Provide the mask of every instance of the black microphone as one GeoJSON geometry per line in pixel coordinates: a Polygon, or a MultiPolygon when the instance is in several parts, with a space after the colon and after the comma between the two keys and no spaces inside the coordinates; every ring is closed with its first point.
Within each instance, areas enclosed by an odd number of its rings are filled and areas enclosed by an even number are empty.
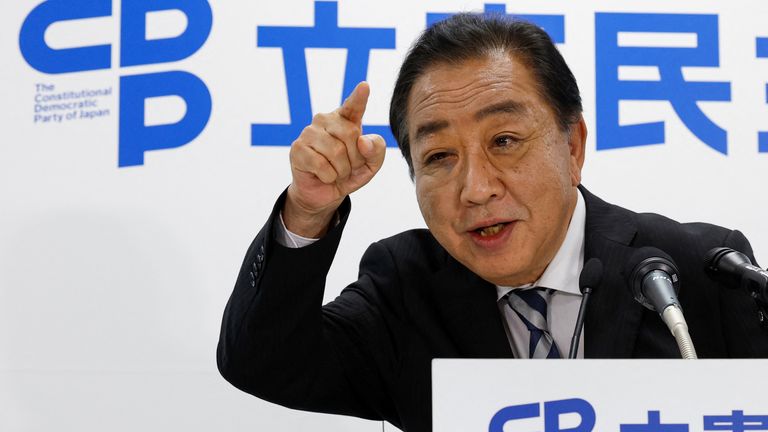
{"type": "Polygon", "coordinates": [[[659,249],[651,247],[644,247],[636,250],[626,264],[624,273],[635,300],[647,308],[661,314],[666,308],[672,305],[680,306],[676,295],[679,291],[679,271],[669,255],[659,249]]]}
{"type": "Polygon", "coordinates": [[[678,269],[671,257],[661,250],[651,247],[644,247],[636,250],[626,264],[624,273],[635,300],[647,308],[657,312],[668,327],[675,338],[683,358],[691,359],[696,358],[696,353],[688,332],[688,328],[677,295],[680,283],[678,269]]]}
{"type": "Polygon", "coordinates": [[[589,296],[594,288],[601,284],[603,275],[603,263],[597,258],[590,258],[583,267],[579,280],[579,287],[583,295],[581,301],[573,336],[572,336],[568,358],[572,359],[577,357],[579,341],[583,327],[586,307],[589,296]]]}
{"type": "Polygon", "coordinates": [[[739,278],[743,287],[745,287],[754,298],[764,304],[768,304],[768,272],[754,265],[748,256],[740,252],[730,248],[724,247],[718,247],[710,250],[705,256],[705,265],[706,269],[712,272],[717,273],[721,272],[739,278]]]}

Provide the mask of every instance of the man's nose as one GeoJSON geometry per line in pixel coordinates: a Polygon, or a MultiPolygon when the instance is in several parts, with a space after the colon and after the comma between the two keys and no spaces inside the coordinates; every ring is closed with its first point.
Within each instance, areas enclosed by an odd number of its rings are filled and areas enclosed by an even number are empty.
{"type": "Polygon", "coordinates": [[[486,154],[482,152],[473,152],[466,156],[463,170],[463,181],[460,199],[466,205],[481,205],[485,204],[491,200],[502,196],[504,192],[504,187],[501,177],[501,171],[493,165],[486,154]]]}

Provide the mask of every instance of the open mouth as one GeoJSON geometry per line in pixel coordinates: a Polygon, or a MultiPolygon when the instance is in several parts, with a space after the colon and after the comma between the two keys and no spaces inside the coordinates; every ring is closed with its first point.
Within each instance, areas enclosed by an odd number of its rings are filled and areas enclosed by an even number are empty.
{"type": "Polygon", "coordinates": [[[482,237],[486,237],[493,236],[501,232],[508,223],[499,223],[491,226],[483,227],[473,231],[477,233],[482,237]]]}

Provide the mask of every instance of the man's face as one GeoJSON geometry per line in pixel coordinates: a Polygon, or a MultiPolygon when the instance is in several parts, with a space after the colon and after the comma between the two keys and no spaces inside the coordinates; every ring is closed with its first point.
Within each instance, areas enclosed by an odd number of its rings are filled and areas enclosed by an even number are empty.
{"type": "Polygon", "coordinates": [[[525,65],[505,53],[497,54],[456,64],[441,64],[432,67],[416,81],[409,96],[407,117],[418,202],[427,226],[439,242],[456,259],[484,279],[498,285],[513,286],[536,281],[553,258],[563,241],[576,201],[576,186],[580,183],[586,133],[583,118],[564,133],[559,127],[551,108],[537,92],[535,80],[525,65]]]}

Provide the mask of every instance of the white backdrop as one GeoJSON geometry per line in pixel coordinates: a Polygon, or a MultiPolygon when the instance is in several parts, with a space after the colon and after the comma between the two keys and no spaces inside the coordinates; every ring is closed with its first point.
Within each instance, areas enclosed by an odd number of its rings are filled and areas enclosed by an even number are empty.
{"type": "MultiPolygon", "coordinates": [[[[282,50],[259,43],[257,26],[313,27],[315,10],[312,0],[283,0],[278,2],[168,1],[155,3],[184,9],[191,3],[210,4],[212,22],[209,35],[186,56],[169,62],[135,65],[121,59],[123,11],[147,1],[50,0],[48,9],[36,0],[2,2],[0,6],[0,80],[4,105],[0,119],[0,423],[1,431],[129,431],[140,430],[377,431],[382,423],[291,411],[245,395],[223,381],[215,369],[215,351],[221,315],[246,249],[289,180],[286,145],[252,146],[251,125],[290,123],[287,93],[282,50]],[[143,164],[121,164],[120,147],[129,148],[128,139],[120,140],[121,104],[142,89],[120,94],[121,77],[167,73],[178,70],[198,78],[212,99],[209,119],[178,148],[145,152],[143,164]],[[35,41],[35,35],[53,49],[109,44],[106,67],[52,74],[38,63],[56,55],[24,45],[35,41]],[[89,118],[62,119],[34,117],[47,95],[86,91],[74,100],[92,105],[89,118]],[[55,16],[105,4],[111,12],[97,18],[56,22],[42,34],[45,13],[30,19],[32,10],[49,10],[55,16]]],[[[768,230],[763,225],[766,200],[762,188],[768,179],[768,153],[758,152],[758,130],[768,129],[766,97],[768,58],[757,58],[757,37],[768,37],[766,1],[612,1],[518,0],[506,3],[507,12],[563,16],[565,41],[559,45],[580,83],[590,135],[583,184],[605,199],[635,210],[658,212],[682,221],[706,221],[742,230],[753,244],[758,260],[768,261],[768,230]],[[665,139],[659,144],[597,151],[596,13],[708,14],[718,17],[719,67],[685,67],[682,74],[687,81],[730,82],[730,102],[698,102],[703,113],[727,132],[727,156],[695,136],[666,101],[622,101],[620,124],[665,121],[665,139]]],[[[389,149],[383,171],[353,198],[353,212],[328,280],[327,301],[356,276],[358,259],[370,242],[422,224],[405,164],[396,149],[389,149]]],[[[399,64],[412,40],[425,28],[427,13],[484,10],[481,1],[338,1],[338,26],[395,30],[395,49],[373,49],[367,75],[373,91],[364,124],[385,125],[390,94],[399,64]]],[[[307,48],[306,52],[312,112],[333,110],[340,102],[347,54],[345,49],[307,48]]],[[[132,110],[147,108],[143,124],[121,126],[129,134],[151,125],[172,124],[207,105],[199,96],[187,107],[183,98],[166,96],[128,107],[132,110]]],[[[201,22],[179,10],[147,14],[147,31],[132,29],[152,40],[177,37],[201,22]]],[[[633,43],[657,46],[696,46],[697,40],[647,33],[633,43]]],[[[621,79],[658,80],[658,68],[624,68],[621,79]]],[[[79,62],[105,58],[92,53],[79,62]]],[[[45,112],[66,115],[67,110],[45,112]]]]}

